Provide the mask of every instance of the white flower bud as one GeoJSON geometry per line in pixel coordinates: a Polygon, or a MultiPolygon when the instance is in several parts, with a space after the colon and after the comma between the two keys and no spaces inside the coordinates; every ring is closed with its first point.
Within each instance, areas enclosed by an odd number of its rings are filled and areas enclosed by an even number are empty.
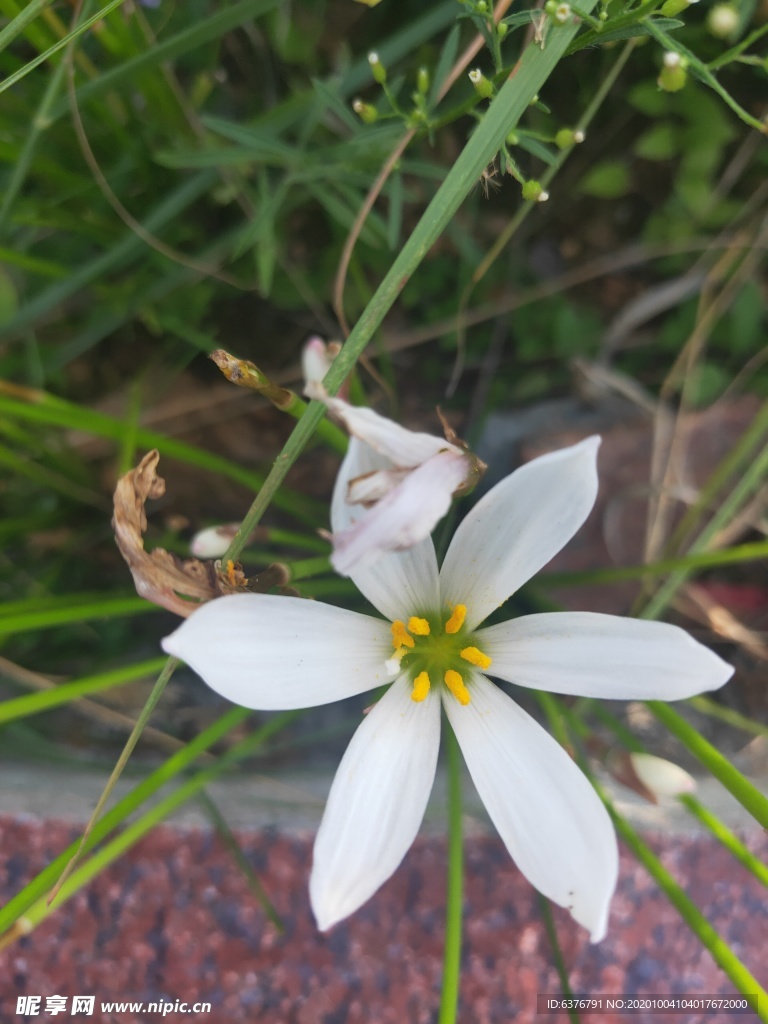
{"type": "Polygon", "coordinates": [[[643,786],[655,796],[660,797],[672,797],[695,791],[696,783],[693,777],[677,764],[656,756],[643,753],[630,753],[629,757],[634,771],[643,786]]]}

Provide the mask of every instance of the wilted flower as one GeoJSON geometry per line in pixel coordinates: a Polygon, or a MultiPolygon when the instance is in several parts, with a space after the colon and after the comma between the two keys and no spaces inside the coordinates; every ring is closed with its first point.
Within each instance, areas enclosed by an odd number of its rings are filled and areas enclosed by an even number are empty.
{"type": "MultiPolygon", "coordinates": [[[[505,478],[479,501],[457,529],[440,571],[431,538],[351,571],[352,579],[385,620],[311,601],[262,595],[237,595],[206,604],[162,643],[166,651],[187,661],[217,692],[246,707],[265,710],[300,708],[328,703],[393,682],[358,727],[337,771],[315,844],[309,896],[320,929],[327,929],[359,908],[396,870],[419,830],[436,769],[443,707],[456,736],[479,794],[515,862],[530,882],[590,931],[593,942],[603,938],[618,871],[617,843],[609,816],[591,785],[562,747],[485,674],[523,686],[588,697],[678,699],[723,685],[733,670],[717,656],[673,625],[588,613],[535,614],[480,629],[482,622],[565,545],[586,519],[597,494],[596,437],[532,461],[505,478]]],[[[331,523],[338,534],[348,529],[353,512],[345,497],[352,482],[379,471],[381,459],[354,437],[335,486],[331,523]]]]}
{"type": "Polygon", "coordinates": [[[342,499],[352,510],[342,530],[334,525],[332,564],[341,575],[348,576],[370,564],[387,552],[408,548],[425,539],[448,510],[453,496],[468,490],[477,482],[486,466],[465,447],[450,430],[448,439],[409,430],[365,407],[354,406],[338,398],[331,398],[320,384],[310,379],[305,390],[308,396],[323,402],[355,439],[361,440],[370,451],[370,467],[349,477],[342,499]]]}

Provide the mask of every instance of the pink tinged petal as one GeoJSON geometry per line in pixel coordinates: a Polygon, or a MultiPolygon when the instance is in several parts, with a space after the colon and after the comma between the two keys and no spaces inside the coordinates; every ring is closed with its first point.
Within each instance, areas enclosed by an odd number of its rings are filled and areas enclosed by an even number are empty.
{"type": "Polygon", "coordinates": [[[331,561],[336,571],[345,576],[371,565],[386,552],[407,549],[429,537],[437,522],[447,513],[454,493],[467,478],[467,460],[463,454],[456,455],[453,451],[444,451],[434,456],[415,469],[372,508],[364,512],[358,521],[346,530],[333,535],[334,550],[331,561]]]}
{"type": "MultiPolygon", "coordinates": [[[[419,611],[437,607],[439,602],[438,566],[432,540],[428,538],[402,552],[391,552],[383,555],[372,565],[351,569],[349,574],[358,589],[388,620],[405,619],[419,611]]],[[[331,524],[335,535],[342,533],[370,513],[359,505],[349,505],[346,500],[349,482],[362,475],[389,467],[387,460],[353,437],[336,480],[331,507],[331,524]]]]}
{"type": "Polygon", "coordinates": [[[389,624],[381,620],[317,602],[297,598],[254,594],[221,597],[198,608],[175,632],[161,641],[164,651],[184,660],[211,688],[236,704],[260,710],[284,710],[317,706],[361,693],[389,681],[384,664],[392,649],[389,624]]]}
{"type": "Polygon", "coordinates": [[[329,397],[323,387],[310,382],[305,390],[305,394],[314,399],[324,402],[330,412],[340,420],[351,435],[361,440],[395,466],[403,468],[416,467],[437,453],[447,449],[459,454],[460,449],[443,438],[420,432],[411,431],[406,428],[366,407],[354,406],[341,399],[329,397]]]}
{"type": "Polygon", "coordinates": [[[319,382],[323,380],[331,366],[332,360],[325,342],[319,337],[313,336],[303,346],[301,358],[303,379],[307,382],[319,382]]]}
{"type": "Polygon", "coordinates": [[[598,487],[596,460],[600,438],[592,437],[573,446],[544,455],[522,466],[488,492],[468,514],[456,531],[441,570],[441,587],[444,600],[450,604],[465,604],[468,610],[467,629],[473,629],[546,564],[573,536],[585,521],[595,501],[598,487]]]}
{"type": "Polygon", "coordinates": [[[390,470],[380,470],[362,475],[349,482],[346,500],[348,504],[371,504],[380,500],[396,487],[403,482],[412,471],[408,469],[394,469],[390,470]]]}
{"type": "Polygon", "coordinates": [[[477,674],[470,685],[471,702],[463,707],[449,697],[444,699],[445,709],[480,797],[514,861],[530,883],[551,900],[568,909],[576,921],[590,931],[593,943],[601,940],[606,932],[610,903],[618,876],[618,852],[615,834],[609,816],[592,786],[561,746],[551,736],[494,684],[477,674]]]}
{"type": "Polygon", "coordinates": [[[612,699],[639,699],[678,700],[721,687],[733,674],[733,668],[683,630],[673,625],[589,612],[561,612],[526,616],[478,631],[478,646],[492,658],[492,673],[500,678],[524,686],[565,694],[612,699]]]}
{"type": "Polygon", "coordinates": [[[421,704],[411,700],[411,683],[401,676],[361,722],[338,768],[316,840],[310,884],[311,905],[321,931],[329,928],[362,906],[396,870],[418,833],[435,776],[440,736],[440,697],[434,687],[421,704]]]}

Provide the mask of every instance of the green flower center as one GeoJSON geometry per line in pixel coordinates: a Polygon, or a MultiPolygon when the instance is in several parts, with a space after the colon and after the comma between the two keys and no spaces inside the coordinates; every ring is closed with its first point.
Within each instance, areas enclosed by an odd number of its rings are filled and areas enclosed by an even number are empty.
{"type": "Polygon", "coordinates": [[[471,698],[464,679],[468,664],[486,670],[491,664],[491,659],[478,648],[464,627],[467,609],[465,605],[458,604],[451,608],[451,614],[445,622],[436,616],[411,616],[406,623],[398,619],[391,625],[394,653],[392,660],[408,673],[413,687],[411,698],[419,703],[426,698],[433,681],[441,680],[461,705],[467,705],[471,698]]]}

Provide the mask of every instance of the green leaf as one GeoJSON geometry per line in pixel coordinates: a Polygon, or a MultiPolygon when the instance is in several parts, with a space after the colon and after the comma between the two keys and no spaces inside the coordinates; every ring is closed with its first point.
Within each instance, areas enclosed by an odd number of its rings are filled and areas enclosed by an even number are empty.
{"type": "Polygon", "coordinates": [[[629,191],[630,185],[630,175],[626,164],[619,160],[605,160],[592,167],[582,179],[578,186],[580,191],[595,198],[606,199],[613,199],[621,197],[629,191]]]}
{"type": "Polygon", "coordinates": [[[642,134],[633,147],[635,155],[641,158],[654,161],[661,161],[668,160],[675,156],[680,150],[680,131],[673,123],[666,121],[653,125],[649,130],[642,134]]]}

